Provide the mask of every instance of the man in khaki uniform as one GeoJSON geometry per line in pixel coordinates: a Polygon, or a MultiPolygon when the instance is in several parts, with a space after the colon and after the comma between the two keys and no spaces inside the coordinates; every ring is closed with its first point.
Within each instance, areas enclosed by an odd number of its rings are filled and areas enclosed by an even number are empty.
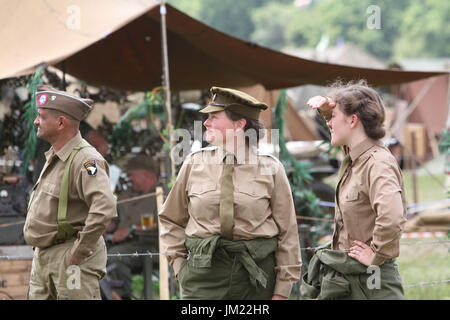
{"type": "Polygon", "coordinates": [[[87,115],[91,109],[92,100],[79,98],[48,86],[39,86],[36,95],[38,115],[34,123],[38,128],[37,136],[49,142],[53,146],[46,153],[47,160],[31,195],[24,230],[24,236],[27,243],[35,248],[30,280],[29,299],[100,299],[99,282],[106,272],[106,249],[102,234],[112,218],[116,216],[116,201],[109,184],[109,166],[101,155],[80,136],[79,124],[87,115]]]}

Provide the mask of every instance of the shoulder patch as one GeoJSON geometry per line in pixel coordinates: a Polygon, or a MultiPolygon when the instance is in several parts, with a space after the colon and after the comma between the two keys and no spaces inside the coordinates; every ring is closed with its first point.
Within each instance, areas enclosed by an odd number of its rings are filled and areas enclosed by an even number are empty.
{"type": "Polygon", "coordinates": [[[95,160],[90,160],[86,162],[83,165],[87,171],[88,175],[93,176],[95,176],[97,172],[97,169],[95,160]]]}

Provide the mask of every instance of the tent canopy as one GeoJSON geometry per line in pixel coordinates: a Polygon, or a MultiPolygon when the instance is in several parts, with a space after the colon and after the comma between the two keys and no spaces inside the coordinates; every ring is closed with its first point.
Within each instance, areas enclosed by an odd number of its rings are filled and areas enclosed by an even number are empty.
{"type": "MultiPolygon", "coordinates": [[[[18,1],[0,0],[2,7],[0,14],[0,38],[4,46],[0,52],[0,79],[18,76],[33,72],[35,67],[42,63],[53,65],[78,78],[95,85],[103,85],[122,90],[145,91],[161,85],[161,49],[160,8],[156,1],[150,0],[78,0],[75,6],[71,0],[24,0],[18,1]]],[[[167,20],[170,81],[172,90],[207,89],[213,85],[229,87],[244,87],[260,83],[267,89],[279,89],[307,84],[326,85],[338,78],[345,80],[365,78],[372,86],[403,83],[443,74],[438,72],[410,72],[352,67],[319,62],[298,58],[243,41],[216,30],[167,5],[167,20]]]]}

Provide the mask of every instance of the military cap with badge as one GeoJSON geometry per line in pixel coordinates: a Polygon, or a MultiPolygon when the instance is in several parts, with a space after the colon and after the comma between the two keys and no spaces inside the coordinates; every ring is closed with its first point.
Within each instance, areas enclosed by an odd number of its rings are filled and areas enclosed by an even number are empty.
{"type": "Polygon", "coordinates": [[[77,97],[66,92],[60,91],[48,85],[38,85],[36,94],[37,102],[37,107],[40,108],[56,110],[62,112],[79,121],[84,120],[92,109],[93,100],[89,99],[85,99],[77,97]]]}
{"type": "Polygon", "coordinates": [[[266,104],[259,101],[253,97],[241,91],[233,89],[217,87],[213,86],[210,90],[212,98],[205,108],[202,109],[198,112],[208,113],[228,110],[240,115],[253,119],[258,120],[261,110],[265,110],[269,107],[266,104]]]}
{"type": "MultiPolygon", "coordinates": [[[[58,90],[48,85],[38,85],[36,93],[36,102],[38,108],[54,110],[61,112],[78,121],[81,121],[85,119],[93,108],[93,100],[80,98],[66,92],[58,90]]],[[[95,160],[91,160],[84,163],[83,165],[89,176],[96,176],[97,168],[95,160]]],[[[86,144],[81,147],[87,146],[86,144]]]]}

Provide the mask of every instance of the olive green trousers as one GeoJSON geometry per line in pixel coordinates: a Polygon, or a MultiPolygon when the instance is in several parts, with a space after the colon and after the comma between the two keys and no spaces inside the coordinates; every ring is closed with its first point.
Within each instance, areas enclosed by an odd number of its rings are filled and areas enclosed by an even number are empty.
{"type": "Polygon", "coordinates": [[[194,300],[198,299],[205,300],[264,300],[271,299],[274,291],[276,275],[275,266],[275,251],[277,247],[277,242],[276,238],[233,241],[226,240],[218,236],[205,239],[191,238],[186,239],[186,246],[190,252],[189,258],[180,271],[178,277],[180,283],[182,299],[194,300]]]}

